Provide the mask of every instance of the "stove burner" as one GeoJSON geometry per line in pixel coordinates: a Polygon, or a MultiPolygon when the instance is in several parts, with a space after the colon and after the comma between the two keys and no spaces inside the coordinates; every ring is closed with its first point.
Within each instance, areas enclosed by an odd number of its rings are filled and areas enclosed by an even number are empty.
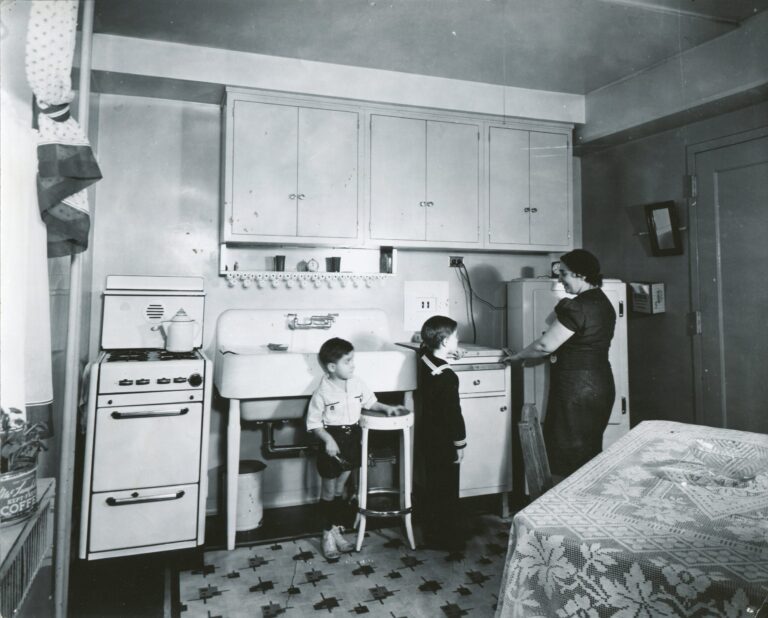
{"type": "Polygon", "coordinates": [[[127,349],[125,350],[115,350],[109,351],[106,358],[106,362],[156,361],[183,360],[195,360],[201,358],[196,350],[185,352],[171,352],[164,350],[127,349]]]}

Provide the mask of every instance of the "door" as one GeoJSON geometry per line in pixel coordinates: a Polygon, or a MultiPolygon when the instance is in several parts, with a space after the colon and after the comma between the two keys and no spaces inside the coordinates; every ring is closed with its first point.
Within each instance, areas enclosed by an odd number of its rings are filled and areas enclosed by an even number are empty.
{"type": "Polygon", "coordinates": [[[307,108],[299,108],[298,188],[297,193],[298,215],[298,236],[337,238],[356,238],[358,233],[358,115],[353,112],[307,108]]]}
{"type": "Polygon", "coordinates": [[[530,243],[537,245],[567,245],[569,240],[568,167],[570,163],[567,135],[562,134],[530,132],[530,243]]]}
{"type": "Polygon", "coordinates": [[[526,244],[530,243],[529,228],[529,173],[529,131],[491,127],[489,138],[489,164],[490,168],[489,185],[489,243],[494,244],[526,244]]]}
{"type": "MultiPolygon", "coordinates": [[[[512,485],[511,450],[510,446],[512,433],[510,403],[505,395],[494,397],[473,397],[461,399],[462,412],[466,422],[467,445],[460,469],[460,497],[470,496],[509,491],[512,485]]],[[[466,372],[472,374],[477,372],[466,372]]]]}
{"type": "Polygon", "coordinates": [[[693,165],[698,184],[696,202],[691,208],[692,237],[693,309],[701,312],[701,336],[694,339],[694,367],[696,383],[696,419],[700,424],[759,432],[768,432],[768,414],[764,411],[768,397],[768,382],[765,378],[768,337],[765,321],[768,292],[762,274],[768,264],[768,244],[764,238],[768,223],[768,136],[764,130],[750,139],[692,153],[693,165]]]}
{"type": "Polygon", "coordinates": [[[426,240],[471,243],[479,242],[479,127],[475,125],[427,120],[426,177],[426,240]]]}
{"type": "Polygon", "coordinates": [[[292,106],[236,101],[233,112],[232,193],[232,232],[238,234],[295,236],[297,221],[297,157],[298,139],[297,122],[298,108],[292,106]]]}
{"type": "Polygon", "coordinates": [[[422,120],[376,115],[371,115],[370,176],[370,234],[372,239],[425,240],[425,228],[426,122],[422,120]]]}

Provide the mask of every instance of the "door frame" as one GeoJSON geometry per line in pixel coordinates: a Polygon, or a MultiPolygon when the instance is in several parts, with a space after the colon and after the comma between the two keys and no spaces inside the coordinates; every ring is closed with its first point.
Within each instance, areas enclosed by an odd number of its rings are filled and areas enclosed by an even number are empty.
{"type": "MultiPolygon", "coordinates": [[[[700,260],[698,248],[698,219],[696,215],[697,195],[686,197],[688,214],[687,218],[689,253],[690,301],[690,310],[692,315],[701,310],[700,260]]],[[[728,147],[762,138],[768,135],[768,125],[686,146],[686,172],[689,177],[696,178],[696,156],[705,152],[728,147]]],[[[703,405],[703,363],[701,337],[697,332],[691,335],[692,348],[694,401],[694,419],[699,423],[703,405]]],[[[720,258],[717,256],[718,268],[720,267],[720,258]]]]}

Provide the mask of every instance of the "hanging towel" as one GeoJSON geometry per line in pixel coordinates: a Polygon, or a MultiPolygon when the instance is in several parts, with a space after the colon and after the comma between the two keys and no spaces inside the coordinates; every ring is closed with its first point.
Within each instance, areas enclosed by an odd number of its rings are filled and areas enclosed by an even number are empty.
{"type": "Polygon", "coordinates": [[[86,188],[102,177],[89,143],[80,126],[70,114],[70,104],[74,97],[70,77],[75,46],[78,0],[40,0],[32,3],[27,34],[26,53],[26,66],[27,78],[34,93],[34,126],[39,131],[37,188],[40,213],[48,228],[48,256],[53,257],[75,253],[87,249],[90,224],[90,215],[86,188]]]}

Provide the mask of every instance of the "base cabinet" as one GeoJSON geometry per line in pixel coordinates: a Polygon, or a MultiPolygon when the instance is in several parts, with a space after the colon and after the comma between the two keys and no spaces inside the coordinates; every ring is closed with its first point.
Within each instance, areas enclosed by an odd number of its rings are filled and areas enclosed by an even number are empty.
{"type": "MultiPolygon", "coordinates": [[[[508,282],[508,346],[513,350],[523,349],[542,334],[555,319],[554,308],[559,300],[568,296],[560,283],[553,279],[518,279],[508,282]]],[[[609,357],[614,377],[616,396],[609,422],[603,438],[603,449],[629,431],[630,420],[628,382],[626,294],[626,284],[617,280],[605,280],[602,289],[612,304],[616,313],[616,327],[609,351],[609,357]]],[[[513,375],[513,404],[518,411],[524,403],[535,403],[542,423],[546,416],[549,381],[549,360],[547,358],[523,367],[517,365],[513,375]]]]}

